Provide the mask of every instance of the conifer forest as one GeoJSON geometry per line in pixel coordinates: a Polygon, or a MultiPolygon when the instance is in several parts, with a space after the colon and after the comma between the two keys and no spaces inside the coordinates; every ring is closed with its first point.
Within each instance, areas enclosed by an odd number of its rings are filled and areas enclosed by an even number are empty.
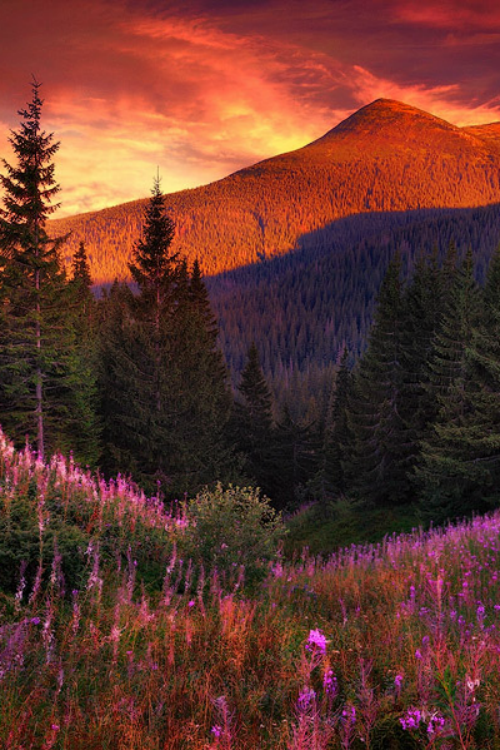
{"type": "MultiPolygon", "coordinates": [[[[45,128],[41,84],[33,79],[31,97],[9,139],[13,157],[3,159],[0,240],[0,745],[8,750],[133,750],[329,750],[492,749],[500,747],[500,582],[500,226],[496,177],[488,165],[489,206],[474,200],[444,207],[404,204],[392,189],[384,194],[386,210],[334,217],[319,228],[306,221],[300,239],[281,236],[273,253],[210,272],[206,257],[187,253],[159,173],[152,181],[151,196],[140,204],[140,231],[126,251],[126,273],[114,279],[94,276],[97,240],[72,236],[71,221],[51,221],[60,203],[54,160],[61,144],[45,128]]],[[[340,133],[378,117],[393,117],[397,108],[392,101],[351,117],[340,133]]],[[[219,242],[205,224],[203,241],[219,242]]],[[[361,165],[352,184],[362,191],[361,165]]]]}

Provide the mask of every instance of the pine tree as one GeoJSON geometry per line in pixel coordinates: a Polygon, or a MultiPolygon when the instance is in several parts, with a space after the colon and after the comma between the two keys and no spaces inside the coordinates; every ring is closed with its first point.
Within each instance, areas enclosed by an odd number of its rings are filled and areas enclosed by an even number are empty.
{"type": "Polygon", "coordinates": [[[242,400],[235,403],[235,426],[236,440],[239,448],[247,458],[247,470],[249,474],[267,494],[271,494],[274,486],[275,468],[273,454],[273,431],[272,398],[270,390],[261,368],[259,355],[256,345],[252,343],[248,352],[246,364],[241,376],[239,388],[242,400]]]}
{"type": "Polygon", "coordinates": [[[484,510],[493,505],[497,505],[500,498],[500,246],[493,256],[489,265],[480,313],[465,351],[467,366],[470,372],[470,383],[467,394],[468,406],[458,438],[463,448],[464,472],[467,476],[470,489],[467,498],[468,508],[463,506],[463,510],[484,510]]]}
{"type": "Polygon", "coordinates": [[[87,320],[91,321],[94,305],[94,298],[92,292],[92,280],[85,245],[82,240],[73,258],[72,269],[72,279],[70,283],[74,296],[79,308],[78,312],[87,320]]]}
{"type": "Polygon", "coordinates": [[[353,437],[353,449],[348,470],[352,474],[355,489],[362,499],[377,502],[404,502],[409,490],[404,464],[407,447],[405,443],[406,433],[400,413],[402,382],[401,354],[402,346],[402,310],[401,265],[400,260],[397,256],[390,263],[381,287],[367,349],[356,370],[349,400],[349,428],[353,437]]]}
{"type": "Polygon", "coordinates": [[[142,235],[135,247],[129,269],[140,291],[135,297],[122,285],[115,283],[107,303],[106,321],[102,337],[101,410],[104,429],[104,451],[101,464],[109,472],[124,471],[133,473],[135,478],[152,489],[156,481],[169,485],[172,477],[165,471],[165,462],[170,455],[175,438],[173,414],[177,408],[172,380],[175,374],[173,317],[178,301],[178,281],[180,277],[180,265],[177,253],[170,251],[176,227],[166,213],[165,201],[158,177],[154,183],[151,198],[145,210],[142,235]]]}
{"type": "Polygon", "coordinates": [[[99,340],[99,413],[103,426],[101,466],[107,476],[122,472],[137,477],[139,472],[139,465],[138,461],[148,448],[142,423],[137,413],[143,390],[141,380],[145,381],[145,377],[140,368],[142,354],[138,332],[132,316],[134,301],[133,295],[128,285],[115,280],[106,299],[101,304],[103,308],[101,312],[102,318],[99,340]]]}
{"type": "Polygon", "coordinates": [[[35,80],[32,85],[32,100],[19,113],[22,118],[19,130],[11,132],[10,142],[17,158],[16,167],[2,161],[7,174],[0,177],[4,192],[4,207],[0,213],[0,292],[1,314],[0,351],[0,418],[4,428],[18,442],[24,442],[26,434],[35,439],[39,455],[43,458],[46,451],[72,448],[74,395],[83,382],[76,351],[76,338],[70,313],[71,296],[58,251],[65,237],[52,238],[47,234],[46,221],[59,205],[52,202],[59,190],[54,178],[53,158],[60,145],[41,128],[42,101],[39,94],[40,84],[35,80]]]}
{"type": "Polygon", "coordinates": [[[183,273],[178,303],[173,320],[175,333],[173,354],[177,376],[175,401],[178,411],[176,418],[176,451],[178,458],[178,472],[187,487],[197,486],[232,475],[232,450],[228,443],[226,430],[231,410],[232,398],[230,394],[227,369],[218,342],[218,325],[212,311],[198,262],[196,260],[192,273],[184,280],[183,273]]]}
{"type": "Polygon", "coordinates": [[[103,340],[103,407],[105,451],[102,465],[109,471],[129,471],[150,491],[160,482],[163,491],[170,495],[192,491],[222,475],[230,455],[224,443],[224,429],[229,415],[230,405],[226,370],[217,343],[217,327],[198,266],[191,278],[186,263],[171,247],[174,236],[174,225],[166,214],[165,200],[157,178],[145,215],[143,234],[135,249],[130,270],[140,290],[135,298],[117,286],[110,296],[111,307],[103,340]]]}
{"type": "Polygon", "coordinates": [[[418,483],[422,489],[423,510],[436,521],[471,510],[472,493],[480,469],[470,461],[472,446],[466,425],[470,420],[472,408],[471,397],[475,388],[471,373],[468,348],[479,318],[479,291],[473,275],[473,254],[469,251],[451,286],[442,321],[434,339],[430,362],[430,374],[427,388],[436,403],[437,416],[421,444],[421,453],[415,472],[418,483]]]}
{"type": "Polygon", "coordinates": [[[345,347],[338,367],[330,412],[324,440],[324,492],[327,497],[345,493],[348,488],[350,478],[348,472],[352,438],[349,430],[348,419],[348,413],[351,373],[348,365],[349,353],[347,347],[345,347]]]}
{"type": "Polygon", "coordinates": [[[315,443],[312,423],[303,422],[293,419],[289,406],[285,404],[275,427],[273,443],[274,447],[273,456],[276,468],[273,479],[273,485],[269,492],[276,507],[284,508],[294,502],[305,490],[308,481],[312,479],[317,472],[318,466],[318,454],[315,443]]]}
{"type": "Polygon", "coordinates": [[[100,438],[101,434],[101,422],[97,415],[99,399],[98,390],[99,364],[99,329],[97,317],[97,304],[92,291],[92,280],[85,247],[83,240],[73,258],[72,271],[72,278],[69,283],[70,306],[66,314],[72,318],[72,324],[75,335],[75,362],[76,370],[79,374],[79,382],[73,390],[73,402],[69,410],[68,419],[72,425],[71,449],[80,461],[96,466],[98,462],[101,450],[100,438]]]}
{"type": "Polygon", "coordinates": [[[429,389],[429,365],[434,336],[440,323],[443,310],[446,287],[449,282],[451,257],[449,253],[443,272],[438,268],[436,251],[429,257],[421,256],[416,262],[412,278],[403,295],[401,351],[402,385],[399,411],[404,424],[406,453],[404,460],[406,473],[411,474],[420,450],[420,442],[424,437],[429,426],[436,417],[436,404],[432,393],[429,389]]]}

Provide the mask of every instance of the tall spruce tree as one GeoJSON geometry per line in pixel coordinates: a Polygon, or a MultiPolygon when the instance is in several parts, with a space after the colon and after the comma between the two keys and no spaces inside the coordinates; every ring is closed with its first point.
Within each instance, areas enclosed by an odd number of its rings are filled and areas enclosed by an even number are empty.
{"type": "Polygon", "coordinates": [[[437,415],[429,429],[427,436],[421,443],[421,454],[414,472],[421,489],[424,512],[436,522],[469,511],[473,502],[473,492],[480,469],[469,460],[473,454],[471,435],[466,426],[470,421],[473,408],[471,397],[476,388],[472,375],[468,351],[473,334],[479,320],[479,289],[474,279],[472,254],[469,250],[452,283],[441,323],[435,336],[430,361],[430,373],[427,388],[435,402],[437,415]]]}
{"type": "Polygon", "coordinates": [[[348,423],[348,410],[351,379],[351,374],[348,363],[349,357],[349,350],[345,347],[339,364],[324,437],[323,453],[324,457],[323,479],[324,493],[326,498],[342,494],[347,491],[350,479],[348,471],[351,451],[351,436],[348,423]]]}
{"type": "Polygon", "coordinates": [[[75,336],[75,362],[79,376],[77,387],[73,389],[73,402],[70,407],[68,417],[71,427],[71,449],[80,461],[96,466],[99,460],[101,448],[101,423],[97,414],[99,399],[98,393],[99,351],[99,330],[97,318],[97,304],[92,291],[92,281],[85,246],[82,240],[73,258],[72,269],[72,277],[69,283],[70,303],[67,313],[72,319],[72,324],[75,336]]]}
{"type": "Polygon", "coordinates": [[[396,256],[389,265],[381,287],[367,349],[356,370],[349,400],[349,428],[353,437],[353,449],[347,469],[353,477],[353,485],[359,496],[368,501],[397,503],[406,500],[409,489],[404,460],[407,450],[405,429],[400,412],[402,385],[402,294],[400,257],[396,256]]]}
{"type": "Polygon", "coordinates": [[[473,329],[471,339],[466,349],[466,355],[471,374],[470,407],[465,423],[463,439],[468,445],[468,465],[473,468],[469,473],[475,476],[475,487],[470,499],[472,508],[478,510],[499,504],[500,498],[500,245],[490,261],[482,301],[481,309],[477,324],[473,329]]]}
{"type": "Polygon", "coordinates": [[[273,456],[276,468],[273,480],[273,485],[269,492],[276,507],[284,508],[291,505],[295,501],[304,493],[308,481],[312,479],[318,470],[318,453],[312,423],[293,419],[289,406],[285,404],[275,427],[273,444],[274,448],[273,456]]]}
{"type": "Polygon", "coordinates": [[[39,455],[43,458],[47,451],[71,449],[74,435],[75,397],[84,380],[79,364],[76,337],[70,313],[71,297],[58,251],[65,237],[52,238],[47,234],[46,221],[59,205],[52,202],[60,188],[55,182],[53,159],[60,145],[41,128],[42,102],[39,83],[35,80],[32,84],[32,100],[19,113],[22,119],[19,130],[11,132],[10,142],[17,158],[15,167],[3,160],[5,173],[0,179],[4,192],[4,207],[0,212],[0,422],[16,442],[24,442],[26,435],[35,440],[39,455]]]}
{"type": "Polygon", "coordinates": [[[446,291],[451,269],[445,268],[451,261],[449,253],[444,271],[439,270],[436,250],[432,255],[420,257],[416,262],[412,278],[405,290],[403,296],[401,347],[402,386],[399,411],[404,424],[406,453],[403,458],[406,472],[411,474],[420,450],[420,444],[436,414],[435,398],[429,388],[429,363],[432,350],[434,336],[441,322],[446,291]]]}
{"type": "Polygon", "coordinates": [[[272,396],[265,377],[262,371],[257,347],[253,341],[249,349],[246,364],[241,376],[239,387],[241,399],[236,402],[234,414],[236,441],[239,448],[246,457],[246,469],[251,478],[268,494],[272,495],[275,477],[274,440],[274,426],[272,410],[272,396]]]}
{"type": "Polygon", "coordinates": [[[174,318],[174,355],[177,387],[176,448],[180,477],[184,477],[185,486],[197,487],[217,479],[232,478],[232,449],[227,438],[227,427],[231,412],[232,398],[229,387],[228,374],[222,352],[218,344],[218,325],[211,308],[206,287],[201,274],[199,263],[195,261],[192,273],[187,275],[180,288],[181,292],[174,318]]]}
{"type": "Polygon", "coordinates": [[[174,225],[166,213],[165,200],[157,178],[145,214],[143,234],[136,246],[130,266],[131,273],[139,288],[135,298],[118,285],[110,296],[111,312],[106,323],[103,341],[103,408],[105,448],[103,464],[107,471],[129,471],[150,491],[159,482],[168,496],[195,490],[202,484],[220,477],[227,452],[223,446],[224,427],[229,415],[230,403],[226,373],[221,354],[217,347],[217,329],[198,266],[192,279],[185,262],[172,248],[174,225]]]}

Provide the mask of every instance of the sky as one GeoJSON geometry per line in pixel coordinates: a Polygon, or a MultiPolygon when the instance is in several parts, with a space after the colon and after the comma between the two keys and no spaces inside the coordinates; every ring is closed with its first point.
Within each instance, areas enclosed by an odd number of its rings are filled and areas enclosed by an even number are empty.
{"type": "Polygon", "coordinates": [[[19,111],[31,97],[30,81],[34,75],[42,83],[43,127],[61,143],[56,158],[56,179],[61,184],[59,217],[97,209],[148,196],[159,167],[164,193],[209,183],[265,158],[304,146],[325,133],[354,111],[380,97],[396,99],[429,111],[459,126],[500,121],[500,2],[494,0],[206,0],[0,0],[0,157],[16,163],[8,141],[10,129],[19,127],[19,111]]]}

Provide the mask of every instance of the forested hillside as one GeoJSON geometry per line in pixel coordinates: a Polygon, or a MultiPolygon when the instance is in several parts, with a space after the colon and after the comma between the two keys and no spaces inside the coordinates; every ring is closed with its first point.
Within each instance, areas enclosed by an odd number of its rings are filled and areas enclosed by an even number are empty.
{"type": "MultiPolygon", "coordinates": [[[[285,253],[296,247],[301,237],[343,217],[366,212],[401,211],[437,207],[473,207],[500,201],[500,128],[497,124],[472,128],[459,128],[420,110],[391,100],[378,100],[363,108],[315,142],[301,149],[264,161],[210,185],[169,195],[167,201],[168,210],[176,225],[176,247],[191,263],[198,257],[204,274],[214,274],[285,253]]],[[[53,222],[50,229],[56,234],[72,231],[64,250],[68,263],[81,240],[85,241],[93,280],[98,283],[129,277],[127,263],[139,234],[146,200],[139,200],[116,207],[53,222]]]]}
{"type": "Polygon", "coordinates": [[[250,343],[256,341],[264,371],[280,391],[289,387],[295,390],[295,403],[302,404],[307,395],[322,393],[324,384],[330,380],[332,363],[337,361],[346,343],[353,357],[363,350],[372,319],[375,299],[390,259],[396,251],[400,250],[405,277],[413,271],[415,258],[436,248],[441,259],[452,241],[461,255],[473,247],[476,277],[482,282],[491,256],[500,239],[500,206],[474,209],[425,210],[410,212],[375,213],[343,219],[302,237],[298,250],[285,256],[208,278],[207,283],[213,307],[219,321],[221,344],[236,383],[243,366],[250,343]]]}

